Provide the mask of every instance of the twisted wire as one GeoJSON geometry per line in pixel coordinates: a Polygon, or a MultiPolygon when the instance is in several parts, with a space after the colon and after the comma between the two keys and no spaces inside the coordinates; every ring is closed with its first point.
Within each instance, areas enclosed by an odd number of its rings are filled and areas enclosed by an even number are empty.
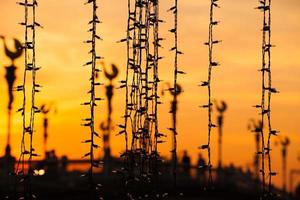
{"type": "Polygon", "coordinates": [[[97,54],[96,50],[96,46],[97,40],[101,40],[101,37],[97,35],[97,25],[100,21],[97,15],[97,11],[98,7],[97,4],[97,0],[90,0],[84,4],[90,4],[92,8],[92,18],[88,23],[92,27],[87,31],[91,32],[91,38],[84,42],[91,45],[91,49],[89,52],[91,55],[91,60],[87,62],[84,66],[90,66],[91,73],[89,78],[90,84],[90,90],[88,91],[90,98],[88,102],[82,104],[89,107],[89,113],[90,111],[89,118],[83,119],[84,123],[83,126],[89,127],[90,131],[90,138],[82,142],[89,144],[89,152],[82,157],[89,157],[90,166],[88,176],[89,181],[92,193],[96,195],[95,192],[99,190],[99,184],[96,184],[94,180],[94,168],[100,168],[100,162],[95,161],[95,155],[94,151],[100,147],[96,142],[96,137],[100,137],[98,133],[95,130],[95,111],[97,104],[95,103],[104,99],[96,97],[96,86],[102,85],[96,81],[97,73],[101,71],[96,67],[97,60],[102,59],[102,57],[97,54]]]}
{"type": "Polygon", "coordinates": [[[153,101],[152,106],[153,104],[153,112],[152,110],[154,121],[154,152],[158,157],[158,147],[159,139],[161,136],[161,134],[159,134],[158,113],[158,105],[160,104],[159,99],[160,98],[158,94],[158,85],[160,81],[158,72],[159,58],[160,60],[159,53],[160,43],[161,39],[159,36],[159,0],[155,0],[153,4],[154,8],[154,28],[153,32],[154,36],[154,43],[153,41],[154,47],[154,54],[153,59],[154,57],[153,74],[153,93],[152,97],[153,101]]]}
{"type": "MultiPolygon", "coordinates": [[[[205,149],[207,150],[208,158],[208,163],[206,167],[208,168],[208,182],[209,186],[211,184],[213,180],[212,176],[212,172],[211,151],[211,136],[212,128],[216,128],[216,125],[212,123],[212,105],[213,107],[212,98],[212,91],[211,87],[212,81],[212,69],[217,66],[219,65],[219,63],[214,61],[213,55],[214,45],[219,43],[222,42],[218,40],[214,40],[213,30],[214,26],[218,25],[218,22],[214,20],[214,9],[218,7],[217,0],[211,0],[210,9],[209,30],[208,42],[205,43],[208,47],[209,56],[208,77],[207,81],[203,81],[201,85],[208,88],[208,104],[206,105],[200,106],[208,109],[208,142],[206,145],[202,145],[199,149],[205,149]]],[[[203,167],[205,166],[200,166],[203,167]]]]}
{"type": "Polygon", "coordinates": [[[168,11],[172,11],[174,15],[174,28],[170,30],[169,31],[174,34],[174,47],[170,48],[172,49],[170,50],[174,52],[174,67],[173,84],[172,88],[170,88],[171,93],[173,97],[173,101],[172,105],[171,112],[173,116],[173,126],[171,129],[173,133],[172,156],[173,167],[172,171],[174,180],[174,188],[176,188],[177,182],[177,159],[178,161],[177,154],[177,134],[178,136],[177,127],[177,97],[181,91],[179,91],[178,79],[178,75],[180,74],[184,74],[184,72],[179,70],[178,67],[178,55],[183,54],[178,48],[178,0],[174,0],[174,6],[169,9],[168,11]]]}
{"type": "Polygon", "coordinates": [[[35,152],[33,144],[34,135],[35,129],[34,130],[35,120],[35,114],[40,112],[39,108],[36,105],[36,93],[40,92],[40,85],[36,83],[36,72],[40,69],[36,65],[36,27],[42,27],[36,20],[36,7],[38,6],[38,2],[35,0],[30,1],[26,0],[23,2],[17,2],[18,5],[23,6],[25,10],[24,16],[24,22],[21,22],[20,25],[24,26],[25,30],[24,34],[25,42],[23,47],[25,50],[25,65],[23,77],[23,81],[22,85],[16,87],[16,91],[22,91],[23,96],[23,100],[22,107],[17,111],[22,113],[22,127],[23,127],[21,143],[21,152],[16,169],[16,174],[22,176],[24,188],[24,198],[32,199],[34,195],[32,194],[31,177],[33,175],[32,162],[33,157],[39,156],[35,152]],[[28,122],[27,117],[26,107],[28,104],[26,93],[26,88],[30,86],[27,85],[27,79],[28,73],[31,73],[31,94],[30,109],[30,115],[28,122]],[[26,156],[28,156],[28,168],[26,173],[25,168],[26,156]],[[29,137],[29,150],[25,141],[27,136],[29,137]]]}
{"type": "Polygon", "coordinates": [[[160,41],[159,34],[159,2],[156,0],[133,0],[128,3],[127,37],[117,42],[127,42],[127,64],[125,80],[121,81],[121,88],[126,88],[126,101],[124,118],[125,118],[124,124],[118,125],[121,129],[120,134],[125,134],[125,154],[121,154],[125,157],[127,169],[130,175],[129,179],[139,178],[139,180],[152,179],[152,174],[157,174],[157,170],[151,166],[156,166],[158,157],[158,144],[164,142],[158,139],[163,136],[158,131],[158,106],[159,102],[158,89],[159,80],[158,73],[159,54],[160,41]]]}
{"type": "Polygon", "coordinates": [[[265,142],[266,134],[263,128],[260,131],[261,139],[261,152],[257,152],[261,154],[261,173],[263,198],[267,195],[273,195],[271,190],[272,186],[272,177],[277,175],[275,171],[274,173],[272,169],[271,148],[271,139],[273,135],[277,135],[278,131],[272,129],[271,118],[271,101],[272,93],[279,93],[276,89],[272,87],[271,64],[271,47],[274,47],[271,43],[271,0],[263,0],[265,1],[260,1],[260,5],[256,8],[263,11],[262,48],[262,68],[260,69],[261,73],[262,81],[262,87],[261,104],[254,107],[260,108],[261,114],[260,112],[262,124],[263,127],[266,123],[268,132],[267,137],[267,147],[265,142]],[[266,167],[265,160],[266,156],[268,160],[267,162],[268,172],[268,187],[266,190],[266,167]]]}

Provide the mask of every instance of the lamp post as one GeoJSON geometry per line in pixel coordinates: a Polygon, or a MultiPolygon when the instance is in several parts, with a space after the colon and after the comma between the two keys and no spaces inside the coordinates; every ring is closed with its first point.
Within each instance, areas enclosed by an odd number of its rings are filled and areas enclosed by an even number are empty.
{"type": "Polygon", "coordinates": [[[182,92],[182,87],[178,84],[176,85],[176,89],[171,87],[169,83],[168,82],[164,84],[168,87],[167,88],[166,90],[163,90],[162,95],[164,95],[164,91],[168,91],[171,95],[173,97],[171,103],[170,113],[172,114],[172,128],[169,129],[173,132],[172,141],[172,146],[171,155],[172,165],[173,163],[172,169],[175,180],[175,186],[176,184],[177,165],[177,133],[177,119],[178,101],[178,97],[182,92]]]}
{"type": "Polygon", "coordinates": [[[218,118],[217,116],[218,130],[219,136],[218,140],[218,144],[219,148],[218,149],[219,159],[218,164],[219,168],[222,168],[222,144],[223,128],[224,117],[224,113],[227,109],[227,105],[226,102],[222,101],[220,106],[217,102],[216,104],[216,108],[219,114],[218,118]]]}
{"type": "MultiPolygon", "coordinates": [[[[52,104],[51,104],[47,106],[47,104],[42,104],[40,108],[41,112],[43,115],[43,137],[44,153],[46,158],[47,148],[47,147],[49,132],[48,134],[49,118],[49,114],[52,110],[52,104]]],[[[56,112],[56,107],[54,112],[55,114],[56,112]]]]}
{"type": "Polygon", "coordinates": [[[4,43],[4,48],[6,56],[11,60],[11,65],[5,67],[6,71],[5,79],[6,79],[8,86],[8,95],[9,99],[8,104],[8,115],[7,134],[7,141],[6,150],[5,152],[7,156],[10,156],[11,150],[10,144],[11,136],[12,115],[12,105],[14,100],[13,89],[16,78],[16,71],[17,67],[15,65],[15,60],[21,56],[23,52],[23,49],[20,41],[16,39],[14,39],[14,41],[15,51],[11,51],[8,47],[5,40],[4,36],[0,36],[4,43]]]}
{"type": "Polygon", "coordinates": [[[248,125],[248,130],[250,130],[255,133],[255,144],[256,150],[254,158],[254,163],[255,174],[256,180],[259,180],[260,166],[259,168],[260,158],[258,152],[260,151],[260,147],[261,139],[260,134],[261,130],[263,127],[262,121],[261,120],[257,120],[251,119],[248,125]]]}
{"type": "Polygon", "coordinates": [[[104,63],[102,63],[104,70],[105,77],[109,80],[109,83],[106,87],[106,93],[108,112],[107,117],[107,121],[101,123],[101,127],[100,127],[104,132],[103,140],[104,148],[104,172],[105,174],[109,174],[110,170],[111,152],[110,143],[110,134],[112,127],[111,122],[112,124],[112,120],[111,118],[113,109],[112,108],[112,100],[114,93],[114,89],[113,80],[118,76],[119,72],[119,71],[116,65],[112,64],[111,65],[111,69],[112,69],[111,73],[108,72],[106,68],[104,63]]]}
{"type": "Polygon", "coordinates": [[[287,149],[290,143],[290,139],[287,137],[283,138],[285,139],[281,139],[281,143],[280,141],[282,148],[282,173],[283,177],[282,178],[283,181],[282,184],[283,182],[282,189],[285,193],[286,192],[287,182],[286,184],[287,178],[287,149]]]}

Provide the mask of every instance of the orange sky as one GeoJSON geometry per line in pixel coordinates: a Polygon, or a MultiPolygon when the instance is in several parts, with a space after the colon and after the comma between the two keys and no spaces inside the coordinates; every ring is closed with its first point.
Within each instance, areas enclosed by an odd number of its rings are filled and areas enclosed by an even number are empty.
{"type": "MultiPolygon", "coordinates": [[[[50,123],[49,148],[55,148],[59,155],[67,154],[70,158],[79,158],[85,151],[84,145],[79,142],[89,135],[88,129],[80,127],[80,120],[88,115],[86,108],[78,105],[87,99],[89,71],[82,66],[89,58],[87,54],[89,47],[82,42],[88,37],[87,26],[90,16],[88,6],[83,6],[82,0],[40,0],[40,5],[38,9],[38,20],[45,28],[38,31],[37,60],[42,69],[38,74],[38,80],[44,86],[41,94],[37,98],[39,103],[50,102],[55,102],[59,112],[52,116],[50,123]]],[[[247,129],[248,119],[258,117],[257,111],[250,106],[260,102],[260,73],[256,70],[260,68],[261,24],[261,13],[253,8],[257,6],[257,1],[241,0],[221,0],[221,8],[217,12],[217,17],[222,21],[216,30],[216,36],[223,40],[223,44],[217,47],[216,58],[222,65],[215,70],[213,76],[213,98],[218,99],[223,99],[227,101],[229,109],[226,113],[224,132],[224,155],[223,159],[226,165],[232,162],[244,167],[252,162],[254,150],[254,137],[247,129]]],[[[185,92],[180,96],[178,120],[179,120],[179,145],[180,155],[185,148],[193,157],[195,163],[199,151],[197,147],[206,142],[206,134],[207,114],[205,110],[201,110],[197,106],[206,103],[207,94],[205,89],[197,87],[199,82],[206,79],[207,73],[207,47],[201,44],[207,40],[208,24],[208,11],[209,1],[182,0],[180,4],[179,23],[179,38],[181,50],[185,53],[180,59],[180,66],[189,74],[180,77],[179,81],[183,87],[185,92]]],[[[292,141],[289,150],[289,168],[299,168],[300,164],[297,160],[297,156],[300,149],[300,132],[296,125],[300,120],[300,67],[299,35],[300,31],[300,2],[296,0],[274,0],[273,5],[273,43],[277,46],[273,50],[273,84],[282,92],[273,98],[273,124],[274,128],[281,130],[282,135],[288,135],[292,141]]],[[[123,78],[126,61],[125,56],[125,46],[115,42],[125,36],[127,12],[127,0],[102,0],[100,4],[99,15],[104,23],[98,28],[105,41],[98,43],[98,50],[108,64],[112,62],[118,65],[122,72],[119,76],[119,81],[123,78]]],[[[14,37],[23,38],[23,30],[17,23],[23,21],[23,10],[10,0],[0,0],[0,35],[4,35],[10,38],[14,37]]],[[[6,134],[6,127],[7,87],[4,77],[5,72],[3,66],[10,64],[1,49],[0,54],[0,89],[1,93],[0,106],[0,152],[4,149],[6,134]]],[[[165,58],[160,64],[160,78],[167,81],[172,79],[172,55],[168,50],[173,46],[169,39],[162,43],[165,48],[160,51],[165,58]]],[[[161,25],[161,35],[165,38],[173,37],[168,31],[171,27],[172,14],[164,12],[171,6],[172,1],[161,1],[161,17],[168,22],[161,25]]],[[[171,135],[167,129],[170,125],[169,104],[170,97],[163,97],[164,104],[160,108],[160,130],[171,135]]],[[[124,92],[118,90],[114,99],[114,120],[116,124],[122,122],[124,92]]],[[[17,156],[21,129],[21,116],[15,113],[14,117],[13,140],[13,153],[17,156]]],[[[38,116],[35,143],[37,151],[42,152],[42,118],[38,116]]],[[[123,149],[123,138],[113,136],[111,140],[114,156],[123,149]]],[[[280,147],[276,146],[273,151],[274,157],[274,167],[281,173],[280,147]]],[[[97,111],[99,123],[105,119],[106,103],[102,103],[97,111]]],[[[20,84],[23,71],[22,58],[17,62],[18,68],[16,85],[20,84]]],[[[213,133],[213,160],[216,164],[216,144],[217,134],[213,133]]],[[[171,145],[169,141],[160,148],[164,155],[168,155],[171,145]]],[[[21,94],[16,94],[14,109],[18,109],[21,104],[21,94]]],[[[104,97],[104,88],[100,88],[99,93],[104,97]]],[[[275,181],[280,184],[280,175],[275,181]]]]}

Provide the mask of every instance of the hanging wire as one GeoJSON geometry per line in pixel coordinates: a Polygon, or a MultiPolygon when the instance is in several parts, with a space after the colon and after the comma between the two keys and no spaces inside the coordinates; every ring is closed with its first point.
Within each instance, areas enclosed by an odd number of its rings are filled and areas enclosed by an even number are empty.
{"type": "MultiPolygon", "coordinates": [[[[159,11],[159,4],[158,0],[134,0],[134,2],[128,0],[127,37],[117,42],[127,42],[127,64],[125,80],[121,81],[121,88],[126,88],[126,101],[124,118],[125,118],[124,124],[119,125],[120,129],[119,135],[125,134],[125,152],[121,156],[125,157],[125,167],[129,174],[126,180],[139,180],[143,182],[148,179],[152,179],[151,175],[157,174],[157,170],[151,166],[157,166],[158,154],[158,144],[164,142],[159,139],[164,134],[158,133],[158,104],[160,104],[158,93],[158,86],[159,82],[158,71],[158,64],[160,59],[159,50],[161,38],[159,38],[159,11]]],[[[127,195],[134,195],[129,192],[127,195]]]]}
{"type": "Polygon", "coordinates": [[[177,184],[177,159],[178,161],[177,154],[177,134],[178,136],[177,127],[177,98],[180,93],[181,93],[180,88],[178,84],[178,74],[185,74],[185,72],[179,70],[178,67],[178,55],[183,54],[178,48],[178,0],[175,0],[174,3],[173,7],[172,7],[167,11],[171,11],[174,15],[174,28],[168,31],[175,35],[174,36],[174,46],[169,50],[174,52],[174,69],[173,86],[169,89],[173,97],[173,104],[170,112],[172,113],[173,117],[173,127],[169,130],[172,130],[173,134],[172,145],[172,159],[173,165],[172,170],[174,181],[174,188],[176,188],[177,184]]]}
{"type": "Polygon", "coordinates": [[[40,68],[36,66],[36,27],[42,27],[36,20],[36,9],[39,3],[35,0],[30,1],[26,0],[23,2],[17,2],[17,4],[24,7],[24,22],[21,22],[20,25],[24,26],[25,30],[24,34],[25,36],[25,42],[23,47],[25,51],[25,65],[23,77],[23,81],[22,85],[16,87],[16,91],[21,91],[23,95],[23,100],[22,107],[17,111],[22,113],[22,127],[23,127],[21,143],[21,152],[19,160],[16,169],[16,174],[20,176],[22,181],[24,185],[24,198],[28,198],[31,199],[35,197],[32,192],[31,181],[31,176],[33,175],[32,162],[33,157],[37,157],[39,155],[35,151],[33,144],[34,135],[35,131],[34,126],[35,118],[35,114],[41,112],[39,108],[36,105],[36,93],[40,92],[41,86],[36,83],[36,73],[40,68]],[[26,87],[31,87],[31,100],[29,104],[28,103],[26,93],[26,87]],[[28,73],[31,73],[31,85],[29,86],[26,83],[28,79],[28,73]],[[30,106],[30,116],[28,121],[27,115],[26,108],[27,105],[30,106]],[[28,157],[28,165],[27,172],[25,172],[25,168],[26,156],[28,157]],[[29,145],[26,145],[26,138],[29,137],[29,145]]]}
{"type": "Polygon", "coordinates": [[[90,162],[90,166],[88,174],[89,183],[90,185],[93,198],[97,198],[99,190],[100,184],[96,184],[94,178],[94,168],[99,168],[102,163],[95,160],[95,155],[94,151],[100,147],[96,143],[96,137],[100,138],[100,136],[95,130],[95,110],[98,102],[104,99],[96,97],[96,86],[102,85],[96,81],[97,73],[101,72],[96,66],[97,60],[103,59],[101,56],[97,55],[96,49],[96,45],[97,41],[101,39],[101,37],[97,35],[97,25],[100,21],[97,15],[97,11],[98,7],[97,4],[97,0],[90,0],[84,4],[90,4],[92,8],[92,20],[87,23],[91,26],[87,32],[91,32],[91,38],[84,42],[91,45],[91,49],[89,52],[91,55],[91,60],[87,62],[84,66],[91,66],[91,77],[89,78],[90,84],[90,89],[88,92],[90,96],[89,101],[82,104],[83,105],[89,106],[90,116],[82,121],[84,121],[83,127],[89,127],[90,131],[90,138],[82,142],[89,144],[89,152],[84,155],[83,158],[88,157],[90,162]]]}
{"type": "Polygon", "coordinates": [[[153,16],[154,26],[153,31],[154,39],[153,43],[154,45],[153,66],[153,93],[152,97],[153,103],[152,101],[153,108],[153,112],[152,110],[154,121],[154,150],[155,156],[157,156],[156,161],[158,158],[158,144],[160,141],[160,139],[163,135],[159,133],[158,114],[158,105],[160,104],[158,92],[158,85],[160,81],[158,72],[159,60],[161,59],[159,55],[159,48],[161,47],[160,42],[162,39],[159,35],[159,25],[160,21],[159,14],[159,0],[155,0],[153,1],[154,13],[154,18],[153,16]]]}
{"type": "Polygon", "coordinates": [[[278,131],[272,129],[271,118],[271,98],[273,93],[278,93],[277,89],[272,87],[271,64],[271,49],[273,46],[271,43],[271,0],[262,0],[257,8],[263,12],[262,47],[262,67],[260,70],[262,74],[262,87],[261,104],[254,106],[260,109],[261,114],[262,128],[266,123],[268,131],[267,138],[267,147],[265,139],[266,138],[266,134],[263,128],[259,130],[261,137],[261,152],[257,152],[261,155],[261,170],[262,188],[263,198],[273,195],[271,190],[272,186],[272,177],[278,173],[272,171],[271,146],[271,140],[272,136],[277,135],[278,131]],[[268,169],[268,186],[266,189],[266,169],[265,159],[267,157],[268,161],[267,165],[268,169]]]}
{"type": "Polygon", "coordinates": [[[36,93],[40,92],[41,87],[36,81],[36,72],[40,69],[36,64],[36,27],[42,27],[36,20],[36,7],[38,6],[38,2],[35,0],[30,1],[26,0],[23,2],[17,2],[17,4],[24,7],[24,22],[21,22],[20,25],[24,26],[25,30],[25,42],[23,46],[25,53],[25,65],[22,85],[16,87],[16,91],[22,92],[23,96],[23,100],[22,107],[17,111],[22,113],[22,127],[23,127],[21,143],[21,152],[18,163],[16,169],[16,174],[20,176],[24,186],[24,194],[23,198],[29,199],[33,199],[34,195],[32,192],[32,185],[31,180],[33,173],[32,165],[32,161],[33,157],[37,157],[38,155],[35,151],[33,140],[35,131],[35,114],[41,112],[39,108],[36,105],[36,93]],[[27,88],[31,88],[31,102],[27,101],[26,90],[27,88]],[[27,77],[30,72],[31,78],[31,85],[27,85],[27,77]],[[30,105],[30,116],[28,121],[26,107],[30,105]],[[27,172],[25,172],[25,167],[26,157],[28,157],[27,161],[28,165],[27,172]],[[26,140],[27,136],[29,139],[29,145],[26,144],[26,140]]]}
{"type": "Polygon", "coordinates": [[[208,154],[208,162],[207,166],[199,166],[202,167],[207,167],[208,169],[208,185],[210,185],[211,184],[213,180],[212,176],[212,172],[211,151],[211,136],[212,128],[215,128],[216,126],[212,121],[212,105],[213,107],[212,98],[212,92],[211,88],[212,80],[212,69],[220,64],[214,60],[213,49],[214,51],[214,45],[215,45],[221,42],[220,40],[214,40],[213,30],[216,25],[220,22],[214,20],[214,9],[219,7],[218,3],[216,2],[219,0],[211,0],[210,10],[209,29],[209,33],[208,42],[203,43],[208,46],[209,54],[208,80],[207,81],[203,81],[200,86],[207,87],[208,89],[208,104],[200,107],[209,109],[208,110],[208,143],[204,145],[201,146],[200,149],[206,149],[208,154]]]}

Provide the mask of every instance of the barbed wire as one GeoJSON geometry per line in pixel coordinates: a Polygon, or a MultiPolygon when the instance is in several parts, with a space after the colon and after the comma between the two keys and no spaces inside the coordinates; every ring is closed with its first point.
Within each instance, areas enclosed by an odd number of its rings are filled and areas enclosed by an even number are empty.
{"type": "MultiPolygon", "coordinates": [[[[151,179],[159,173],[156,168],[158,159],[158,144],[165,142],[159,139],[163,134],[159,133],[158,122],[158,106],[160,103],[158,92],[158,85],[160,81],[158,74],[158,65],[161,58],[159,55],[160,41],[162,40],[159,36],[159,24],[161,21],[159,18],[159,0],[135,0],[128,2],[127,37],[117,42],[127,42],[127,64],[125,80],[122,80],[120,88],[126,88],[126,96],[124,120],[124,124],[119,125],[120,129],[119,135],[125,134],[125,152],[120,156],[125,158],[125,166],[128,173],[127,181],[139,180],[140,184],[146,180],[151,179]]],[[[136,195],[129,193],[125,195],[136,195]]]]}
{"type": "Polygon", "coordinates": [[[215,45],[221,42],[220,40],[214,40],[213,28],[220,23],[214,19],[214,9],[219,7],[218,3],[216,2],[219,0],[211,0],[210,9],[209,29],[209,33],[208,42],[203,43],[208,46],[209,54],[208,80],[207,81],[203,81],[200,86],[207,87],[208,89],[208,104],[200,107],[208,109],[208,143],[204,145],[200,146],[200,149],[206,149],[208,154],[208,162],[207,166],[199,166],[202,167],[208,168],[208,182],[209,186],[211,184],[213,180],[212,176],[212,172],[211,151],[211,136],[212,128],[215,128],[216,126],[212,121],[212,105],[213,107],[212,98],[212,91],[211,87],[212,81],[212,69],[220,64],[214,60],[213,55],[214,44],[215,45]]]}
{"type": "Polygon", "coordinates": [[[262,0],[257,8],[263,12],[262,47],[262,67],[260,70],[262,74],[262,87],[261,104],[254,106],[260,109],[261,113],[259,114],[261,115],[262,127],[264,127],[264,124],[267,124],[268,133],[267,136],[267,146],[265,146],[266,141],[264,128],[259,130],[261,137],[261,152],[257,152],[261,155],[261,166],[262,188],[263,198],[270,196],[273,196],[271,189],[272,189],[272,177],[278,174],[272,170],[271,147],[271,139],[273,135],[277,135],[278,131],[272,129],[271,118],[271,98],[273,93],[278,93],[277,89],[272,87],[271,60],[271,49],[273,46],[271,43],[271,0],[262,0]],[[266,189],[266,182],[265,161],[266,155],[268,160],[268,189],[266,189]]]}
{"type": "Polygon", "coordinates": [[[88,32],[91,32],[91,38],[84,42],[91,45],[91,49],[88,54],[91,54],[91,60],[87,62],[84,66],[91,66],[91,77],[89,78],[90,84],[90,89],[87,94],[90,94],[90,98],[88,102],[84,102],[82,105],[89,106],[90,116],[87,118],[83,119],[84,123],[82,126],[89,127],[90,131],[90,138],[82,142],[89,144],[89,152],[84,155],[82,158],[89,157],[90,162],[90,166],[88,174],[89,183],[90,185],[93,198],[99,198],[98,195],[100,188],[100,184],[96,184],[93,176],[94,174],[94,168],[99,168],[101,165],[101,161],[95,161],[95,155],[94,150],[100,148],[95,139],[96,137],[100,138],[100,136],[95,130],[95,110],[97,106],[97,102],[104,99],[96,97],[96,86],[100,86],[102,84],[96,81],[97,73],[101,72],[97,67],[97,60],[103,59],[101,56],[97,55],[96,46],[97,41],[102,39],[97,33],[97,25],[100,21],[97,15],[97,8],[98,10],[97,0],[89,0],[84,4],[91,4],[92,10],[92,18],[88,24],[92,26],[89,28],[88,32]]]}
{"type": "Polygon", "coordinates": [[[178,136],[177,127],[177,99],[178,95],[182,92],[179,85],[178,84],[178,74],[185,74],[185,72],[179,70],[178,67],[178,55],[184,54],[179,50],[178,45],[178,0],[174,0],[174,5],[167,11],[171,11],[174,15],[174,28],[168,31],[175,35],[174,36],[174,46],[169,50],[174,52],[174,69],[173,82],[173,86],[169,89],[173,97],[173,101],[170,113],[171,112],[173,116],[173,127],[169,129],[173,132],[173,141],[172,148],[171,153],[172,151],[172,157],[173,167],[172,171],[174,179],[174,188],[176,188],[177,184],[177,159],[178,161],[177,154],[177,134],[178,136]]]}
{"type": "Polygon", "coordinates": [[[23,6],[25,10],[24,17],[24,21],[19,24],[25,27],[24,37],[25,41],[23,47],[25,50],[25,59],[24,65],[25,65],[23,77],[23,81],[22,85],[17,86],[15,90],[22,92],[23,100],[22,107],[17,111],[22,113],[22,127],[23,127],[21,143],[21,152],[16,169],[16,174],[20,176],[24,186],[24,194],[23,198],[30,199],[34,199],[34,194],[32,193],[32,189],[31,178],[34,173],[32,167],[32,161],[33,157],[37,157],[38,155],[35,151],[33,140],[35,131],[35,114],[41,112],[39,108],[36,105],[36,93],[40,92],[41,85],[37,84],[36,79],[37,72],[40,68],[36,64],[36,27],[42,27],[36,20],[36,7],[38,6],[38,2],[35,0],[30,1],[26,0],[23,2],[17,2],[18,5],[23,6]],[[31,100],[29,105],[27,100],[26,91],[27,87],[31,88],[31,100]],[[27,79],[28,73],[31,73],[31,85],[27,84],[27,79]],[[26,107],[30,106],[30,115],[28,122],[27,117],[26,107]],[[25,168],[26,155],[28,158],[28,168],[26,173],[25,168]],[[26,145],[26,138],[29,137],[29,146],[26,145]]]}

